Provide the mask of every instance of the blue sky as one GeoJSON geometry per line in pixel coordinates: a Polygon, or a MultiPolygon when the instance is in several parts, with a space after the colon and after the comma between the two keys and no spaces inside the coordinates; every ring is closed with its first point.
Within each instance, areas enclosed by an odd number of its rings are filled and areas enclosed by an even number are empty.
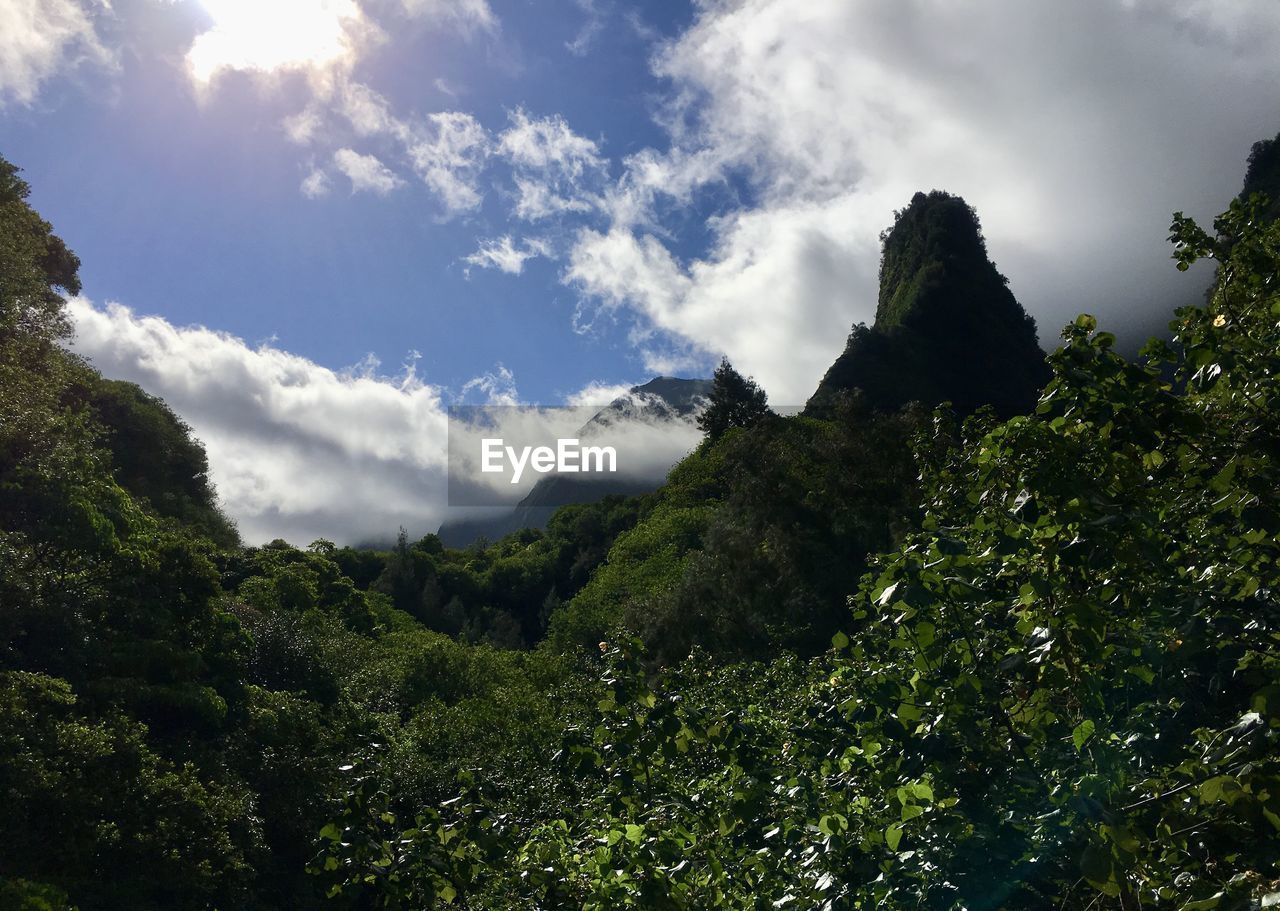
{"type": "Polygon", "coordinates": [[[108,375],[134,380],[168,400],[206,443],[219,493],[248,538],[357,540],[434,528],[443,516],[443,412],[451,402],[605,403],[619,388],[660,374],[705,375],[722,354],[758,379],[778,405],[802,403],[842,347],[850,324],[874,317],[879,233],[917,189],[959,192],[978,210],[992,256],[1052,347],[1059,327],[1084,310],[1132,344],[1162,327],[1174,307],[1198,300],[1206,277],[1173,271],[1164,237],[1174,209],[1209,219],[1238,191],[1249,145],[1280,130],[1280,5],[1258,0],[1082,0],[1061,3],[844,0],[708,0],[627,4],[605,0],[112,0],[0,0],[0,153],[25,169],[35,204],[83,259],[84,296],[72,302],[77,348],[108,375]]]}
{"type": "MultiPolygon", "coordinates": [[[[200,4],[135,2],[119,4],[104,31],[126,45],[108,78],[86,67],[48,85],[34,104],[5,109],[3,154],[20,163],[35,190],[33,201],[79,252],[87,293],[183,324],[206,324],[255,342],[269,337],[288,350],[333,367],[351,366],[371,352],[392,367],[417,350],[420,372],[451,388],[501,364],[514,372],[524,397],[552,402],[594,380],[618,383],[644,378],[647,373],[627,344],[625,327],[608,320],[587,334],[574,330],[575,296],[559,284],[559,267],[543,257],[526,263],[521,277],[469,268],[465,260],[484,239],[509,233],[503,169],[498,163],[477,181],[483,203],[451,217],[426,188],[408,178],[394,193],[353,192],[350,183],[331,170],[329,193],[313,200],[298,190],[313,161],[327,153],[290,142],[282,123],[305,107],[310,93],[303,74],[264,77],[228,70],[218,74],[200,99],[179,61],[210,18],[200,4]]],[[[648,49],[656,34],[670,34],[690,19],[687,3],[654,4],[632,22],[567,3],[502,6],[501,28],[409,25],[403,40],[389,38],[349,76],[375,88],[395,111],[425,113],[462,107],[486,129],[500,134],[514,110],[561,115],[612,160],[664,141],[651,116],[658,83],[648,72],[648,49]]],[[[538,235],[556,232],[557,226],[531,225],[538,235]]],[[[374,155],[377,141],[352,150],[374,155]]]]}

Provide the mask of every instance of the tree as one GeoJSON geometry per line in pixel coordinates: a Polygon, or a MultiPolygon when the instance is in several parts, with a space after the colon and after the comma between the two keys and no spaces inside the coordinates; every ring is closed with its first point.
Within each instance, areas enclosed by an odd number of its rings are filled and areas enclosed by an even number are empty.
{"type": "Polygon", "coordinates": [[[326,850],[328,864],[352,891],[374,888],[372,907],[435,907],[461,897],[465,907],[704,909],[823,908],[1157,911],[1245,911],[1274,890],[1280,868],[1280,468],[1280,225],[1261,218],[1263,199],[1234,203],[1211,236],[1180,215],[1172,228],[1180,268],[1205,257],[1220,259],[1219,279],[1207,307],[1178,310],[1173,344],[1151,343],[1141,362],[1126,362],[1087,314],[1070,325],[1050,363],[1054,375],[1034,413],[1000,422],[981,413],[959,428],[944,414],[918,446],[924,516],[917,531],[879,559],[851,599],[850,628],[833,636],[833,650],[796,672],[787,661],[712,672],[701,655],[667,674],[651,674],[636,642],[601,643],[606,662],[596,714],[569,729],[558,757],[572,789],[557,806],[510,814],[475,796],[427,811],[406,831],[356,791],[326,850]]]}
{"type": "Polygon", "coordinates": [[[390,597],[397,608],[408,613],[413,613],[420,608],[421,585],[417,578],[406,531],[402,526],[399,530],[395,547],[388,557],[382,573],[370,586],[371,591],[382,593],[390,597]]]}
{"type": "Polygon", "coordinates": [[[698,416],[698,425],[707,434],[707,439],[713,442],[720,438],[727,430],[738,427],[750,427],[770,414],[765,391],[750,378],[745,378],[733,368],[728,359],[724,358],[714,373],[712,390],[709,403],[704,411],[698,416]]]}

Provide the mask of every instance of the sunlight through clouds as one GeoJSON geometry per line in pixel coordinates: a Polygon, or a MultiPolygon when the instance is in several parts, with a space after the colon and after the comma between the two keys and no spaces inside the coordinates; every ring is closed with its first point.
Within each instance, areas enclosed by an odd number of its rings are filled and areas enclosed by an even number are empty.
{"type": "Polygon", "coordinates": [[[190,74],[198,85],[206,85],[222,70],[256,71],[266,73],[292,69],[325,69],[348,60],[353,52],[355,36],[368,27],[362,12],[354,0],[199,0],[212,20],[212,28],[197,37],[186,58],[190,74]]]}

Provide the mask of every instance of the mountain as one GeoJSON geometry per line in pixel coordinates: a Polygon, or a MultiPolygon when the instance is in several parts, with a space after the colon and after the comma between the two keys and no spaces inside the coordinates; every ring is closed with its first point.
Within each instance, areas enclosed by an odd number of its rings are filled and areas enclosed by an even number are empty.
{"type": "Polygon", "coordinates": [[[1254,144],[1249,157],[1244,185],[1241,194],[1241,199],[1247,199],[1252,193],[1262,193],[1268,195],[1270,202],[1263,215],[1270,219],[1280,218],[1280,134],[1271,139],[1260,141],[1254,144]]]}
{"type": "MultiPolygon", "coordinates": [[[[620,477],[601,479],[572,478],[561,475],[550,475],[541,479],[513,509],[480,517],[448,520],[441,524],[438,534],[446,547],[464,547],[482,539],[496,541],[509,534],[527,528],[543,528],[558,507],[570,504],[595,502],[609,495],[633,496],[652,491],[662,484],[666,468],[661,475],[648,478],[620,477]]],[[[579,431],[579,437],[587,439],[629,422],[658,423],[673,420],[691,420],[705,403],[713,385],[710,380],[660,376],[642,385],[634,387],[595,414],[579,431]]]]}
{"type": "Polygon", "coordinates": [[[890,412],[914,400],[931,406],[947,400],[963,415],[990,403],[1002,417],[1029,410],[1048,375],[1033,319],[1022,308],[989,258],[976,213],[962,198],[939,191],[917,193],[883,237],[878,306],[874,326],[854,325],[845,350],[827,372],[805,410],[812,415],[827,412],[840,392],[859,389],[872,407],[890,412]]]}

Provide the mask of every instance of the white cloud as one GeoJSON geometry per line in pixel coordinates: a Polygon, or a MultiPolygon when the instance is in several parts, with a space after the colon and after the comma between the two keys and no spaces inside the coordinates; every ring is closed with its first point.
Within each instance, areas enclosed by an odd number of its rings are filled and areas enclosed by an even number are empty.
{"type": "Polygon", "coordinates": [[[387,168],[376,156],[358,153],[348,148],[343,148],[335,152],[333,158],[334,165],[352,182],[352,192],[368,191],[380,195],[385,195],[404,184],[403,181],[387,168]]]}
{"type": "Polygon", "coordinates": [[[553,253],[549,242],[539,238],[527,238],[518,246],[509,234],[500,237],[481,241],[478,250],[462,259],[467,265],[485,269],[495,268],[507,274],[520,275],[523,271],[525,262],[536,257],[548,257],[553,253]]]}
{"type": "Polygon", "coordinates": [[[391,114],[387,100],[369,87],[360,83],[346,82],[339,88],[337,106],[357,135],[363,137],[397,132],[403,129],[402,124],[391,114]]]}
{"type": "MultiPolygon", "coordinates": [[[[332,370],[266,342],[253,346],[234,336],[200,326],[178,327],[159,317],[142,317],[118,303],[99,307],[81,296],[67,304],[76,332],[72,346],[106,376],[135,382],[166,401],[205,445],[219,498],[249,544],[282,538],[301,545],[321,537],[341,543],[387,542],[401,525],[414,537],[436,530],[444,518],[459,515],[448,504],[449,436],[448,402],[473,402],[500,407],[488,413],[499,424],[465,429],[454,424],[455,446],[472,436],[476,445],[453,450],[478,458],[480,438],[496,435],[508,441],[575,435],[595,410],[522,408],[513,372],[501,364],[464,384],[456,396],[423,381],[414,370],[418,354],[411,351],[399,375],[384,376],[373,354],[347,370],[332,370]]],[[[700,438],[691,421],[668,421],[637,411],[636,418],[610,421],[608,442],[623,455],[620,473],[657,482],[700,438]]],[[[568,405],[606,405],[627,389],[593,384],[569,399],[568,405]]],[[[528,473],[521,488],[500,487],[504,495],[523,496],[538,480],[536,473],[528,473]]],[[[483,484],[498,484],[501,478],[461,473],[456,476],[483,484]]]]}
{"type": "Polygon", "coordinates": [[[100,309],[82,297],[68,304],[77,331],[74,346],[108,376],[135,381],[170,404],[191,425],[208,450],[212,476],[224,505],[250,543],[282,536],[299,544],[321,537],[347,542],[388,539],[401,524],[417,535],[435,530],[445,512],[446,414],[440,389],[422,382],[409,367],[398,377],[376,376],[376,361],[346,372],[331,370],[270,345],[251,347],[239,338],[201,327],[176,327],[159,317],[141,317],[119,304],[100,309]]]}
{"type": "Polygon", "coordinates": [[[500,23],[486,0],[401,0],[401,8],[410,17],[423,20],[449,23],[465,31],[476,29],[487,31],[495,31],[500,23]]]}
{"type": "Polygon", "coordinates": [[[323,110],[314,102],[309,104],[302,110],[284,120],[282,126],[287,137],[293,142],[300,145],[306,145],[312,142],[319,134],[324,123],[323,110]]]}
{"type": "Polygon", "coordinates": [[[566,174],[569,178],[577,178],[587,171],[604,166],[595,141],[574,133],[562,116],[556,115],[540,118],[532,118],[521,108],[510,114],[511,125],[498,138],[498,149],[514,166],[542,170],[550,170],[566,174]]]}
{"type": "Polygon", "coordinates": [[[602,32],[604,24],[602,11],[597,7],[596,0],[574,0],[584,14],[586,18],[575,37],[566,43],[566,48],[576,56],[585,56],[589,51],[596,38],[602,32]]]}
{"type": "Polygon", "coordinates": [[[479,207],[482,197],[478,184],[479,171],[488,153],[489,143],[488,134],[472,115],[460,112],[441,112],[428,115],[424,124],[405,126],[402,133],[406,153],[413,168],[424,183],[438,198],[448,216],[473,210],[479,207]]]}
{"type": "Polygon", "coordinates": [[[494,136],[471,114],[460,111],[439,111],[420,117],[398,117],[387,99],[367,85],[339,76],[332,81],[323,104],[315,101],[283,122],[283,129],[292,141],[308,146],[343,130],[361,139],[382,138],[437,199],[446,218],[478,210],[484,199],[480,181],[490,163],[500,160],[511,166],[507,176],[515,190],[514,217],[528,220],[599,211],[605,206],[607,164],[596,142],[573,132],[562,116],[532,117],[520,108],[511,114],[508,128],[494,136]]]}
{"type": "Polygon", "coordinates": [[[91,11],[109,11],[108,4],[73,0],[0,0],[0,105],[9,100],[28,105],[35,100],[43,83],[55,75],[84,63],[112,67],[116,66],[115,55],[104,47],[95,30],[91,11]]]}
{"type": "Polygon", "coordinates": [[[798,6],[786,0],[707,0],[692,28],[660,48],[654,68],[674,89],[659,118],[672,137],[670,150],[635,153],[607,197],[612,227],[581,232],[564,278],[610,312],[635,312],[643,323],[699,348],[727,353],[738,367],[760,379],[775,402],[802,402],[840,350],[851,321],[871,319],[875,309],[878,235],[916,190],[943,188],[963,195],[980,212],[992,256],[1051,343],[1059,326],[1081,310],[1092,310],[1115,327],[1147,330],[1159,322],[1151,316],[1199,295],[1169,266],[1164,236],[1173,209],[1211,216],[1237,191],[1250,142],[1273,133],[1279,120],[1280,5],[1234,0],[1088,0],[1047,15],[1038,6],[1007,0],[976,7],[935,0],[890,4],[868,1],[798,6]],[[744,202],[730,203],[713,223],[707,252],[691,260],[672,254],[663,221],[710,185],[745,186],[744,202]]]}
{"type": "MultiPolygon", "coordinates": [[[[287,136],[301,144],[317,143],[340,131],[326,120],[331,115],[359,139],[379,138],[421,181],[436,198],[446,218],[476,210],[484,199],[478,182],[491,148],[490,135],[472,115],[454,111],[438,112],[414,119],[397,117],[386,98],[367,85],[339,76],[328,89],[324,105],[315,101],[283,123],[287,136]]],[[[403,183],[381,160],[341,148],[335,152],[335,162],[352,178],[355,189],[366,189],[385,194],[403,183]]]]}
{"type": "Polygon", "coordinates": [[[464,400],[473,393],[480,393],[484,398],[482,405],[513,406],[521,404],[513,372],[500,363],[493,370],[468,380],[461,389],[461,396],[464,400]]]}
{"type": "Polygon", "coordinates": [[[604,233],[585,228],[577,237],[565,275],[567,281],[588,296],[600,299],[606,306],[635,305],[660,326],[671,320],[677,307],[690,288],[690,280],[670,252],[655,238],[617,229],[604,233]]]}
{"type": "Polygon", "coordinates": [[[607,165],[594,141],[574,133],[562,116],[556,115],[540,118],[532,118],[521,108],[510,114],[510,126],[498,136],[495,151],[512,166],[517,195],[514,216],[527,220],[536,220],[570,212],[588,212],[600,206],[600,184],[607,171],[607,165]]]}
{"type": "Polygon", "coordinates": [[[596,381],[588,384],[579,390],[567,396],[564,404],[571,407],[604,407],[625,396],[629,395],[631,388],[641,384],[643,380],[636,383],[609,384],[596,381]]]}
{"type": "Polygon", "coordinates": [[[327,195],[330,190],[330,182],[328,176],[323,170],[315,168],[304,178],[300,185],[300,190],[306,198],[313,199],[327,195]]]}

